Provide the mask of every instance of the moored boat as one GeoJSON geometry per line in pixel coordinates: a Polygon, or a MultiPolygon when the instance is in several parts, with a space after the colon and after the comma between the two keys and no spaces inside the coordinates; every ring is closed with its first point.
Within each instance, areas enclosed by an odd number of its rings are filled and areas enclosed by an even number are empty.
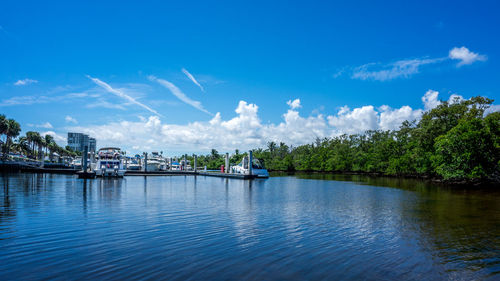
{"type": "MultiPolygon", "coordinates": [[[[269,174],[267,170],[259,159],[255,158],[253,158],[252,165],[252,175],[254,175],[258,177],[259,178],[268,178],[269,174]]],[[[231,166],[231,171],[232,173],[243,174],[250,174],[248,162],[248,157],[244,157],[241,162],[237,165],[235,166],[231,166]]]]}
{"type": "Polygon", "coordinates": [[[98,152],[98,159],[95,168],[96,176],[105,177],[123,177],[125,173],[126,169],[124,168],[123,163],[121,159],[122,155],[120,149],[121,148],[110,147],[101,148],[98,152]]]}

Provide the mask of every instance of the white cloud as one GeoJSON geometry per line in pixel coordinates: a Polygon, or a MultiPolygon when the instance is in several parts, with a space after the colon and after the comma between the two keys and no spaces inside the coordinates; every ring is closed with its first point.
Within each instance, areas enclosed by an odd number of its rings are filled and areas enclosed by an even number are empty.
{"type": "MultiPolygon", "coordinates": [[[[452,60],[459,60],[458,67],[464,65],[473,63],[477,61],[483,61],[487,60],[487,57],[470,51],[465,47],[455,47],[449,51],[448,57],[426,58],[420,58],[399,60],[393,63],[384,64],[378,63],[370,63],[352,68],[351,66],[350,77],[353,79],[367,80],[386,81],[392,80],[398,78],[408,78],[420,72],[423,66],[448,62],[452,60]]],[[[346,66],[340,71],[333,75],[334,79],[340,76],[345,72],[346,66]]]]}
{"type": "MultiPolygon", "coordinates": [[[[119,121],[86,127],[76,126],[66,129],[87,133],[97,138],[99,146],[119,146],[129,151],[138,152],[156,150],[168,151],[168,155],[173,155],[181,153],[206,153],[213,148],[222,151],[246,150],[251,148],[264,147],[268,141],[283,142],[294,146],[313,142],[317,138],[331,137],[345,133],[351,134],[362,133],[367,130],[386,130],[397,129],[404,120],[419,120],[425,109],[414,109],[409,106],[403,106],[399,108],[392,108],[386,105],[378,107],[367,105],[351,109],[347,106],[342,107],[336,114],[328,116],[320,114],[308,116],[301,116],[297,108],[290,107],[282,116],[282,120],[278,123],[262,123],[258,113],[259,106],[244,101],[239,101],[233,117],[224,120],[219,112],[210,120],[201,122],[193,122],[186,125],[178,125],[166,123],[157,116],[144,117],[140,116],[136,121],[119,121]]],[[[429,89],[422,100],[425,108],[431,108],[439,104],[438,97],[439,93],[429,89]]]]}
{"type": "Polygon", "coordinates": [[[465,100],[461,95],[453,94],[449,96],[448,103],[453,104],[453,103],[457,103],[465,100]]]}
{"type": "Polygon", "coordinates": [[[108,84],[102,81],[97,78],[92,78],[91,76],[87,75],[87,77],[93,81],[96,84],[104,89],[108,92],[113,94],[124,99],[133,104],[135,104],[157,115],[162,116],[162,115],[158,113],[158,112],[146,105],[138,101],[134,98],[124,93],[123,90],[119,89],[115,89],[113,88],[108,84]]]}
{"type": "Polygon", "coordinates": [[[434,108],[438,106],[440,103],[440,101],[438,99],[439,92],[432,90],[428,90],[425,94],[421,99],[424,104],[424,108],[425,110],[429,110],[434,108]]]}
{"type": "Polygon", "coordinates": [[[68,123],[70,123],[77,124],[78,122],[76,119],[68,115],[68,116],[65,117],[65,121],[68,123]]]}
{"type": "Polygon", "coordinates": [[[354,68],[351,78],[355,79],[366,80],[372,80],[385,81],[394,79],[399,78],[407,78],[415,74],[419,73],[421,66],[437,63],[444,60],[441,58],[428,59],[424,58],[420,58],[418,59],[409,59],[397,61],[393,63],[389,64],[383,65],[376,63],[371,63],[367,64],[354,68]]]}
{"type": "Polygon", "coordinates": [[[500,105],[492,105],[487,109],[485,110],[484,115],[485,116],[491,113],[498,112],[500,111],[500,105]]]}
{"type": "Polygon", "coordinates": [[[47,122],[40,124],[26,124],[30,127],[43,128],[48,129],[52,129],[53,127],[51,123],[47,122]]]}
{"type": "Polygon", "coordinates": [[[14,83],[14,85],[18,86],[27,85],[34,83],[38,83],[38,81],[36,80],[31,79],[27,78],[25,79],[19,80],[14,83]]]}
{"type": "Polygon", "coordinates": [[[45,122],[45,123],[38,125],[37,126],[37,127],[49,129],[53,128],[52,124],[48,122],[45,122]]]}
{"type": "Polygon", "coordinates": [[[151,75],[147,78],[151,81],[154,81],[158,83],[166,88],[179,99],[185,103],[188,104],[197,109],[208,114],[212,115],[214,115],[202,107],[201,102],[194,100],[191,99],[187,96],[177,87],[172,83],[168,81],[163,79],[157,78],[151,75]]]}
{"type": "Polygon", "coordinates": [[[205,91],[201,84],[195,79],[195,77],[184,68],[182,68],[182,72],[195,84],[204,92],[205,91]]]}
{"type": "Polygon", "coordinates": [[[109,102],[103,99],[98,99],[98,100],[94,102],[88,103],[84,106],[87,108],[102,108],[113,109],[126,110],[126,109],[123,105],[109,102]]]}
{"type": "Polygon", "coordinates": [[[345,133],[351,134],[377,129],[379,120],[378,114],[372,105],[368,105],[370,106],[365,106],[351,110],[348,106],[344,106],[338,111],[337,116],[329,116],[328,119],[330,125],[336,127],[338,131],[345,133]]]}
{"type": "Polygon", "coordinates": [[[455,60],[459,60],[457,67],[459,67],[463,65],[468,65],[473,63],[477,61],[486,61],[487,59],[486,55],[481,55],[470,51],[468,48],[464,47],[455,47],[449,51],[449,58],[455,60]]]}
{"type": "Polygon", "coordinates": [[[62,146],[65,146],[67,141],[66,137],[60,135],[53,131],[46,131],[41,133],[41,136],[50,135],[53,137],[55,142],[62,146]]]}
{"type": "Polygon", "coordinates": [[[382,130],[395,130],[399,128],[401,124],[405,121],[411,121],[420,119],[420,118],[424,110],[418,109],[413,109],[409,106],[404,106],[398,109],[393,109],[386,105],[380,107],[379,121],[378,128],[382,130]]]}
{"type": "Polygon", "coordinates": [[[38,96],[16,96],[6,99],[5,99],[0,102],[0,106],[11,106],[24,105],[41,104],[55,102],[67,102],[74,101],[77,99],[85,98],[89,96],[87,93],[70,93],[65,95],[53,96],[44,96],[46,95],[38,96]]]}
{"type": "Polygon", "coordinates": [[[296,99],[294,101],[290,100],[286,103],[292,108],[290,109],[297,109],[301,107],[300,100],[301,99],[296,99]]]}

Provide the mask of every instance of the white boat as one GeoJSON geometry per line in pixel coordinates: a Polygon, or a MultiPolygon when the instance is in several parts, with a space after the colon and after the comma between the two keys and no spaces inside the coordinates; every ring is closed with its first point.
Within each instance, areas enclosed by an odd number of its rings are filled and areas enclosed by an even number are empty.
{"type": "Polygon", "coordinates": [[[127,166],[127,170],[136,171],[138,171],[142,169],[142,166],[138,163],[136,162],[138,161],[132,161],[132,163],[129,163],[127,166]]]}
{"type": "MultiPolygon", "coordinates": [[[[253,161],[252,170],[252,174],[257,176],[259,178],[268,178],[269,174],[267,170],[259,159],[254,158],[253,161]]],[[[245,156],[239,164],[235,166],[231,166],[230,169],[232,173],[243,174],[249,174],[248,163],[248,158],[246,157],[245,156]]]]}
{"type": "Polygon", "coordinates": [[[82,169],[82,158],[75,158],[77,159],[72,160],[70,165],[75,169],[79,170],[82,169]]]}
{"type": "Polygon", "coordinates": [[[163,171],[167,170],[168,165],[167,164],[167,159],[163,158],[162,154],[160,154],[157,152],[152,152],[150,156],[147,159],[147,171],[163,171]]]}
{"type": "Polygon", "coordinates": [[[148,158],[147,163],[147,171],[149,172],[153,172],[162,170],[162,166],[163,166],[161,162],[157,160],[149,160],[148,158]]]}
{"type": "Polygon", "coordinates": [[[123,177],[125,173],[126,169],[124,168],[123,163],[121,159],[122,156],[119,148],[111,147],[101,148],[98,152],[98,159],[95,168],[96,176],[107,177],[123,177]]]}
{"type": "Polygon", "coordinates": [[[179,171],[181,170],[181,166],[180,163],[176,162],[172,162],[170,168],[170,170],[175,171],[179,171]]]}

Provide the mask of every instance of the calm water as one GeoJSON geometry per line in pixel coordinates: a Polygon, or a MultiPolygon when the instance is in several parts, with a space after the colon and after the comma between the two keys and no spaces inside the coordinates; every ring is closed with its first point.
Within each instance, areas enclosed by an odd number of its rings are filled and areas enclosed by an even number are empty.
{"type": "Polygon", "coordinates": [[[119,279],[270,280],[274,279],[285,280],[444,280],[500,280],[500,192],[491,190],[469,190],[434,187],[419,181],[333,176],[293,176],[273,177],[267,180],[246,181],[204,177],[128,177],[116,180],[81,180],[65,175],[13,174],[0,176],[0,280],[77,279],[119,279]]]}

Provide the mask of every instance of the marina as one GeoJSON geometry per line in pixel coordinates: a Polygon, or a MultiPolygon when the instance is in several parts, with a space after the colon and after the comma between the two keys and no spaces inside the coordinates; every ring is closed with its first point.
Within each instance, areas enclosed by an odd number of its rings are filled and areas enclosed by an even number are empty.
{"type": "MultiPolygon", "coordinates": [[[[60,174],[74,174],[81,178],[91,179],[97,177],[149,176],[174,176],[178,175],[191,176],[205,176],[247,180],[258,178],[268,178],[269,174],[260,161],[252,157],[252,151],[250,151],[248,157],[243,157],[242,161],[237,165],[233,166],[229,166],[229,154],[226,154],[226,166],[221,167],[221,171],[209,171],[205,169],[197,169],[196,155],[194,158],[194,169],[189,165],[187,160],[183,159],[180,163],[174,160],[170,165],[163,159],[156,154],[156,159],[148,159],[147,156],[131,164],[127,164],[130,159],[126,160],[122,159],[119,148],[109,147],[99,149],[97,160],[92,162],[94,156],[90,155],[86,160],[84,156],[78,161],[71,161],[80,165],[76,166],[59,167],[57,168],[43,165],[39,162],[34,161],[30,162],[19,161],[15,162],[0,162],[0,170],[7,171],[15,171],[39,173],[60,174]],[[249,168],[250,160],[254,164],[249,168]],[[132,169],[127,168],[131,165],[132,169]],[[157,164],[164,162],[162,165],[157,164]]],[[[84,155],[89,152],[85,151],[84,155]]]]}

